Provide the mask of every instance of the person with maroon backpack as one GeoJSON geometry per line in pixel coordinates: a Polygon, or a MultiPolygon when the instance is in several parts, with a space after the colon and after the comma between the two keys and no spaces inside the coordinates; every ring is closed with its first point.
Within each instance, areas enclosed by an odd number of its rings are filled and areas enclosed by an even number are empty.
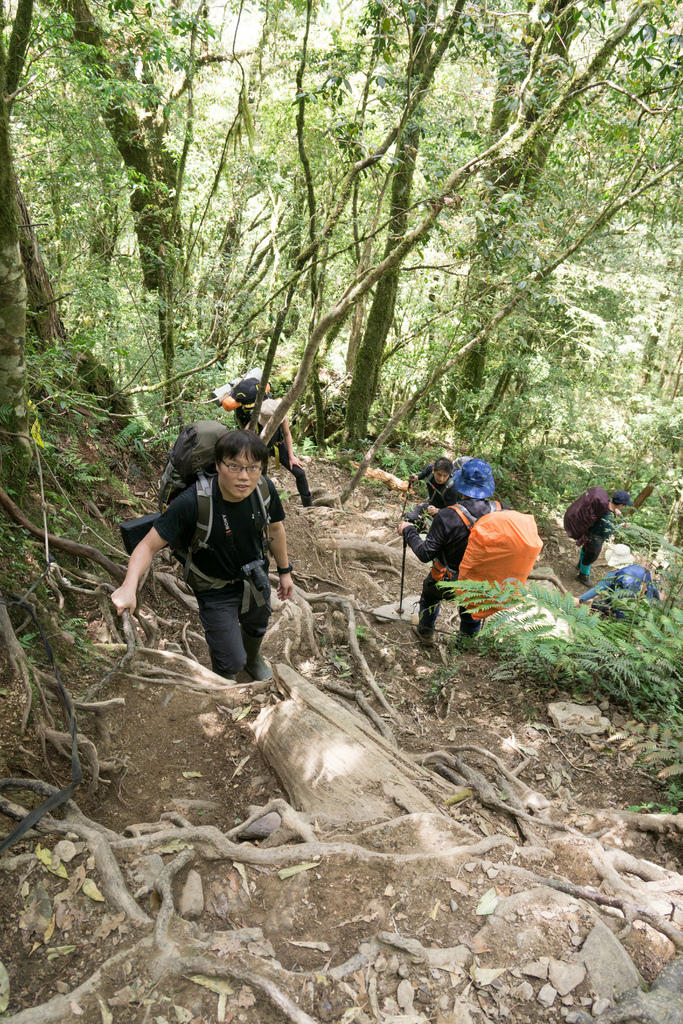
{"type": "Polygon", "coordinates": [[[604,542],[615,533],[616,525],[615,516],[619,516],[624,507],[633,506],[630,496],[625,490],[616,490],[610,500],[608,493],[601,487],[595,487],[588,490],[567,509],[564,518],[565,530],[581,549],[577,570],[577,579],[584,584],[590,584],[590,567],[599,557],[604,542]]]}

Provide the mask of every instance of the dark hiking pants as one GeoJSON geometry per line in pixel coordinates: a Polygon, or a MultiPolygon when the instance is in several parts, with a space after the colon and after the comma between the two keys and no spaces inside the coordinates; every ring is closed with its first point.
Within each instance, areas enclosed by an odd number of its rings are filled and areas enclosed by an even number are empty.
{"type": "Polygon", "coordinates": [[[589,575],[589,566],[595,562],[600,555],[604,542],[602,538],[590,534],[588,539],[581,548],[579,567],[579,572],[584,572],[585,567],[585,575],[589,575]]]}
{"type": "MultiPolygon", "coordinates": [[[[451,591],[445,590],[439,587],[430,573],[424,580],[420,601],[419,612],[418,631],[427,634],[434,630],[436,621],[440,611],[440,605],[442,601],[455,599],[456,595],[451,591]]],[[[459,632],[471,637],[480,631],[482,624],[481,620],[474,620],[471,614],[462,607],[459,607],[460,621],[459,632]]]]}
{"type": "Polygon", "coordinates": [[[302,468],[290,464],[289,454],[283,439],[276,445],[268,448],[271,455],[275,456],[277,450],[279,457],[279,463],[295,477],[296,486],[303,506],[308,507],[312,506],[312,500],[305,472],[302,468]]]}
{"type": "Polygon", "coordinates": [[[244,667],[247,657],[242,640],[241,629],[249,636],[259,638],[265,634],[271,613],[270,589],[263,591],[264,605],[258,606],[252,594],[246,613],[241,611],[244,594],[244,586],[240,583],[228,586],[220,591],[208,591],[196,594],[199,607],[199,614],[204,630],[211,657],[212,671],[227,678],[232,678],[244,667]]]}

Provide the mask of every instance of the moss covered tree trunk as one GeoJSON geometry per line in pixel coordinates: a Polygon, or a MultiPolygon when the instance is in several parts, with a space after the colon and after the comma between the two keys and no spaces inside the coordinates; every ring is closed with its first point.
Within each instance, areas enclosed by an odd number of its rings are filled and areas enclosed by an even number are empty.
{"type": "Polygon", "coordinates": [[[26,388],[26,369],[24,355],[27,291],[19,244],[19,226],[10,138],[10,119],[13,94],[19,83],[32,16],[32,0],[20,0],[10,37],[9,46],[5,49],[5,6],[0,9],[0,424],[3,479],[6,487],[10,484],[15,492],[22,492],[30,461],[26,388]]]}
{"type": "MultiPolygon", "coordinates": [[[[371,407],[377,393],[384,348],[393,321],[399,285],[400,267],[396,267],[384,275],[379,281],[368,313],[366,326],[355,357],[346,413],[345,442],[354,447],[366,437],[371,407]]],[[[383,257],[387,258],[403,239],[407,226],[417,154],[421,133],[418,112],[405,127],[396,147],[397,163],[393,174],[391,192],[390,219],[383,257]]],[[[418,21],[413,38],[422,41],[417,44],[411,75],[416,81],[420,79],[428,66],[431,53],[431,32],[420,35],[418,21]]],[[[423,13],[423,28],[432,21],[437,8],[436,4],[430,4],[423,13]]]]}

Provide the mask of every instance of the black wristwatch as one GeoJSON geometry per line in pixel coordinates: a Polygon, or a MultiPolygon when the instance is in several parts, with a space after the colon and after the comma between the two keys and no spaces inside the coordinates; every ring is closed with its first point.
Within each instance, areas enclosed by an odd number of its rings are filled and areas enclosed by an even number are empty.
{"type": "Polygon", "coordinates": [[[283,568],[276,566],[277,572],[280,576],[291,573],[293,569],[292,563],[290,561],[287,567],[283,568]]]}

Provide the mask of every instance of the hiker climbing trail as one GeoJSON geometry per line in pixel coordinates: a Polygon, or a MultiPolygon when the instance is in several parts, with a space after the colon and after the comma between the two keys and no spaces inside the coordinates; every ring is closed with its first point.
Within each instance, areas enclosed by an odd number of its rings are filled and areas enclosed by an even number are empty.
{"type": "MultiPolygon", "coordinates": [[[[544,712],[548,697],[521,680],[496,679],[497,662],[482,649],[455,653],[448,640],[457,625],[457,603],[443,606],[433,648],[423,649],[411,633],[410,618],[390,622],[370,613],[399,602],[419,593],[425,567],[396,535],[404,497],[366,489],[343,509],[284,502],[294,585],[290,601],[277,600],[261,649],[275,679],[256,680],[242,671],[233,683],[212,672],[193,597],[182,580],[182,567],[157,560],[140,595],[130,660],[94,572],[60,564],[52,579],[65,600],[77,600],[100,660],[94,674],[121,665],[96,700],[97,730],[88,725],[84,701],[77,702],[87,780],[60,822],[43,822],[33,842],[0,859],[0,881],[25,872],[25,888],[0,884],[0,906],[13,1024],[62,1019],[73,1012],[91,1024],[121,1012],[141,1024],[149,1006],[157,1018],[243,1018],[247,1024],[336,1020],[404,1019],[503,1013],[513,1022],[583,1020],[581,1012],[606,1010],[640,975],[651,981],[683,945],[677,927],[665,917],[680,881],[673,848],[660,857],[647,829],[680,827],[614,808],[650,802],[653,791],[625,753],[556,727],[544,712]],[[611,950],[609,959],[597,962],[596,948],[611,950]]],[[[559,527],[534,574],[579,596],[574,557],[559,527]]],[[[39,757],[27,746],[0,798],[9,817],[46,791],[30,777],[39,757]]],[[[344,472],[329,464],[307,466],[313,487],[341,488],[344,472]]],[[[53,772],[64,775],[68,763],[46,730],[53,772]]],[[[619,711],[607,703],[598,715],[620,724],[619,711]]]]}

